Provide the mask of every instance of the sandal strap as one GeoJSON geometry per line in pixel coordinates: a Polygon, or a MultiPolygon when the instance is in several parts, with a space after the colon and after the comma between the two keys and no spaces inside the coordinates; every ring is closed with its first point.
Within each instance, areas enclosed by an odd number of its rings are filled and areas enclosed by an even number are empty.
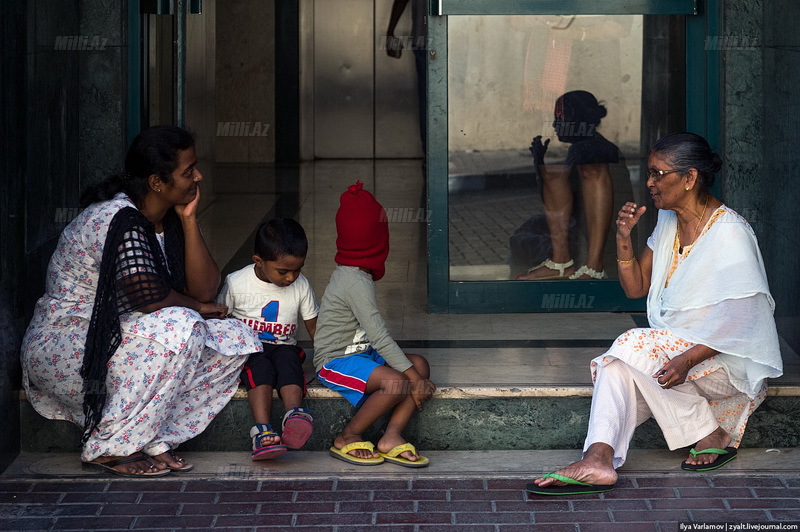
{"type": "Polygon", "coordinates": [[[149,463],[152,467],[154,465],[150,459],[150,457],[144,454],[140,454],[137,456],[133,455],[112,460],[102,463],[102,465],[111,468],[121,465],[131,463],[144,461],[149,463]]]}
{"type": "Polygon", "coordinates": [[[274,431],[270,424],[255,424],[250,430],[250,438],[269,436],[270,437],[279,435],[274,431]]]}
{"type": "MultiPolygon", "coordinates": [[[[255,424],[250,431],[250,435],[253,440],[253,449],[256,450],[257,448],[264,447],[261,443],[263,438],[279,438],[279,434],[273,430],[270,424],[255,424]]],[[[281,445],[280,441],[273,445],[281,445]]]]}
{"type": "Polygon", "coordinates": [[[591,486],[593,485],[582,481],[580,481],[554,472],[552,473],[545,474],[540,477],[544,479],[549,478],[553,478],[564,483],[568,485],[585,486],[591,486]]]}
{"type": "Polygon", "coordinates": [[[374,451],[374,443],[367,441],[360,441],[347,444],[339,449],[342,454],[346,454],[355,449],[362,449],[370,451],[374,451]]]}
{"type": "Polygon", "coordinates": [[[313,417],[307,409],[299,407],[296,407],[286,412],[283,418],[282,423],[282,428],[284,428],[286,423],[290,418],[295,417],[301,417],[313,423],[313,417]]]}
{"type": "Polygon", "coordinates": [[[141,454],[118,458],[116,459],[101,463],[97,462],[88,462],[91,463],[95,463],[107,468],[113,469],[120,465],[138,462],[146,462],[149,466],[146,470],[151,470],[158,469],[157,464],[155,459],[145,453],[141,453],[141,454]]]}
{"type": "Polygon", "coordinates": [[[546,267],[552,270],[558,271],[560,276],[564,276],[564,270],[574,265],[574,260],[570,259],[569,261],[562,263],[557,263],[549,258],[541,263],[529,269],[526,273],[530,273],[537,269],[542,267],[546,267]]]}
{"type": "Polygon", "coordinates": [[[167,452],[174,461],[180,464],[186,463],[183,457],[178,456],[176,452],[172,449],[169,449],[167,452]]]}
{"type": "Polygon", "coordinates": [[[607,275],[604,270],[602,271],[598,271],[585,265],[583,265],[568,278],[572,280],[577,279],[584,275],[588,276],[595,279],[608,279],[607,275]]]}
{"type": "Polygon", "coordinates": [[[383,454],[391,458],[395,458],[404,452],[409,451],[415,456],[419,456],[416,449],[414,445],[410,443],[405,443],[395,447],[388,452],[383,454]]]}
{"type": "Polygon", "coordinates": [[[694,456],[702,454],[712,454],[725,455],[730,453],[726,449],[716,448],[709,448],[697,451],[692,447],[689,452],[694,456]]]}

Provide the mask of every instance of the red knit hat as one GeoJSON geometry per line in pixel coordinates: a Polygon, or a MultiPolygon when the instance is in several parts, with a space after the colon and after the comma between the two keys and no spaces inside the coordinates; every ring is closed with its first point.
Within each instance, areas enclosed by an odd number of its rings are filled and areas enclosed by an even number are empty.
{"type": "Polygon", "coordinates": [[[363,184],[358,181],[340,196],[340,206],[336,214],[337,240],[336,239],[337,251],[335,262],[341,265],[361,267],[370,270],[374,281],[381,279],[385,272],[385,263],[389,250],[388,220],[384,209],[375,199],[371,193],[363,189],[363,184]]]}

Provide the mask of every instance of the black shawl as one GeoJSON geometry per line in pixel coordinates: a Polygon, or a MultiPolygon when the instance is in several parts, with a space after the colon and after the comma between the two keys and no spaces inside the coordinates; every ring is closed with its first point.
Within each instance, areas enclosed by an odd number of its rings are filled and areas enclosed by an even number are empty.
{"type": "Polygon", "coordinates": [[[185,290],[183,230],[176,213],[171,209],[163,220],[166,258],[156,236],[154,225],[138,210],[132,207],[124,207],[114,216],[110,223],[106,237],[100,268],[96,296],[88,330],[81,373],[84,383],[84,396],[83,407],[85,418],[82,442],[85,443],[100,421],[107,397],[106,380],[109,360],[121,343],[122,337],[119,319],[121,315],[162,300],[167,297],[171,289],[181,293],[185,290]]]}

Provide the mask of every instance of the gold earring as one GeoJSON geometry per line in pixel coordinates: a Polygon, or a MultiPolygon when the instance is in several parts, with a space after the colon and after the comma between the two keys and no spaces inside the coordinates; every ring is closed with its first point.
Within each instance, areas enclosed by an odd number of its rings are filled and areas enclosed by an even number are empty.
{"type": "Polygon", "coordinates": [[[690,187],[686,187],[685,190],[688,191],[692,188],[690,187]]]}

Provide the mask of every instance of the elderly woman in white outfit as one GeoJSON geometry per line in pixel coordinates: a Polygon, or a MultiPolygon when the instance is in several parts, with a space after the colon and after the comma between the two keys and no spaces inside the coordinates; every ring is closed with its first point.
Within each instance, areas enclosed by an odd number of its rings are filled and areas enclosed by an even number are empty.
{"type": "Polygon", "coordinates": [[[594,388],[589,426],[582,459],[553,473],[547,474],[527,486],[530,492],[544,495],[601,492],[612,489],[617,479],[616,469],[624,463],[635,427],[651,416],[657,421],[671,450],[692,446],[681,468],[696,471],[714,470],[735,458],[748,418],[766,396],[766,379],[782,375],[782,364],[773,313],[774,303],[769,291],[763,261],[753,231],[744,219],[712,195],[709,189],[722,162],[701,136],[682,132],[661,138],[649,153],[647,185],[658,212],[658,222],[641,255],[635,256],[630,234],[647,207],[628,202],[619,211],[617,221],[617,257],[620,282],[628,298],[646,297],[650,328],[632,329],[619,337],[609,351],[591,361],[594,388]]]}

